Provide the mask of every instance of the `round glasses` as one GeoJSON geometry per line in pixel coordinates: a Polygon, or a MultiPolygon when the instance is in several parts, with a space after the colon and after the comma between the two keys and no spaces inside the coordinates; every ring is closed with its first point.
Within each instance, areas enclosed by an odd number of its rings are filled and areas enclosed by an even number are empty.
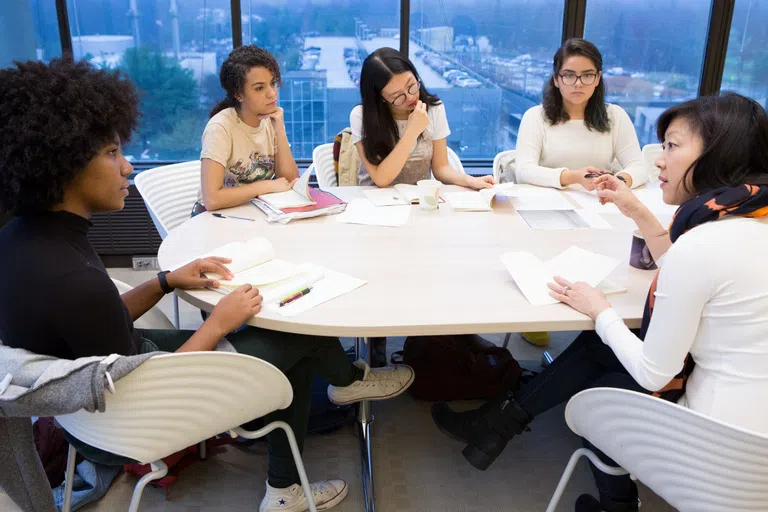
{"type": "MultiPolygon", "coordinates": [[[[406,93],[401,93],[393,99],[395,100],[389,101],[385,99],[383,100],[397,107],[402,106],[405,102],[407,98],[406,93]]],[[[420,81],[417,81],[409,87],[408,86],[407,93],[410,95],[415,95],[420,89],[420,81]]]]}
{"type": "Polygon", "coordinates": [[[558,75],[564,85],[569,86],[574,86],[579,80],[583,85],[588,86],[594,84],[597,78],[598,74],[596,73],[587,73],[580,75],[569,73],[566,74],[560,74],[558,75]]]}

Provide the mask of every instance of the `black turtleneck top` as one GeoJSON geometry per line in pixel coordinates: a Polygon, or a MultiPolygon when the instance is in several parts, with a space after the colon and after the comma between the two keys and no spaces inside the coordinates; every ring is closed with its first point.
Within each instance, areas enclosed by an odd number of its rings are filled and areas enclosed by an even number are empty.
{"type": "Polygon", "coordinates": [[[0,342],[11,347],[26,349],[36,353],[67,359],[116,353],[127,355],[135,354],[138,346],[132,320],[116,288],[110,279],[104,266],[86,236],[91,223],[86,219],[70,212],[48,212],[41,214],[16,217],[0,230],[0,267],[3,275],[0,279],[0,342]]]}

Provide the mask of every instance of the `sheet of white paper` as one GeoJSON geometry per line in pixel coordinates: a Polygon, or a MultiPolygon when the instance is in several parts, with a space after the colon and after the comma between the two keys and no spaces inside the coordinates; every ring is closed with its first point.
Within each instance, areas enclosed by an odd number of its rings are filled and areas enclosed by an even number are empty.
{"type": "Polygon", "coordinates": [[[518,214],[526,223],[530,229],[539,230],[564,230],[588,228],[590,225],[572,210],[518,210],[518,214]]]}
{"type": "Polygon", "coordinates": [[[344,212],[337,216],[337,221],[344,223],[397,227],[407,224],[412,207],[411,205],[397,206],[393,206],[386,208],[378,208],[372,204],[369,200],[362,198],[357,198],[349,202],[344,212]]]}
{"type": "Polygon", "coordinates": [[[323,303],[350,292],[366,284],[365,280],[358,279],[351,276],[328,269],[320,267],[323,274],[323,277],[312,284],[310,293],[282,307],[279,306],[279,302],[272,300],[268,301],[265,295],[265,309],[287,317],[292,317],[304,312],[323,303]]]}
{"type": "Polygon", "coordinates": [[[615,205],[611,203],[605,205],[601,205],[597,196],[594,192],[590,192],[583,190],[570,190],[565,193],[585,210],[602,214],[617,214],[621,215],[621,213],[615,205]]]}
{"type": "Polygon", "coordinates": [[[492,209],[490,202],[485,195],[478,191],[462,191],[458,192],[445,193],[445,197],[446,203],[455,211],[491,211],[492,209]]]}
{"type": "Polygon", "coordinates": [[[364,190],[364,194],[371,203],[378,207],[410,204],[406,198],[396,190],[393,188],[384,188],[378,189],[364,190]]]}
{"type": "Polygon", "coordinates": [[[604,219],[601,214],[593,211],[583,210],[574,210],[574,213],[580,217],[583,221],[587,223],[589,228],[596,229],[603,229],[607,230],[612,228],[611,224],[604,219]]]}
{"type": "Polygon", "coordinates": [[[508,189],[505,194],[516,210],[573,210],[574,206],[558,191],[550,188],[527,186],[521,186],[514,188],[508,189]]]}
{"type": "Polygon", "coordinates": [[[545,263],[532,254],[525,252],[513,252],[502,254],[501,260],[528,301],[535,306],[553,304],[559,302],[549,295],[548,283],[553,282],[555,276],[560,276],[572,282],[583,281],[593,286],[597,286],[620,264],[619,260],[587,251],[576,246],[572,246],[556,257],[545,263]]]}

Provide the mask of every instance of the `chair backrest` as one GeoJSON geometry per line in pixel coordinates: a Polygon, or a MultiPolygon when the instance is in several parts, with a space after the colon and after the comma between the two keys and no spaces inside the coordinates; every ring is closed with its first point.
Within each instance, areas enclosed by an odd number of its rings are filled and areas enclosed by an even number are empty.
{"type": "MultiPolygon", "coordinates": [[[[156,306],[153,307],[133,323],[136,328],[149,329],[176,329],[175,327],[164,313],[156,306]]],[[[121,295],[133,289],[130,285],[121,281],[115,279],[111,279],[121,295]]]]}
{"type": "Polygon", "coordinates": [[[134,182],[142,197],[148,209],[159,234],[164,239],[169,231],[190,218],[192,209],[197,199],[201,181],[200,172],[201,165],[199,160],[154,168],[149,170],[143,171],[136,175],[134,182]]]}
{"type": "MultiPolygon", "coordinates": [[[[501,183],[501,179],[503,174],[504,169],[502,167],[502,160],[506,158],[515,154],[515,150],[507,150],[499,153],[494,157],[493,164],[493,177],[497,183],[501,183]]],[[[510,177],[512,182],[514,182],[515,176],[513,171],[512,173],[506,176],[510,177]]]]}
{"type": "Polygon", "coordinates": [[[267,362],[247,355],[223,352],[190,352],[168,354],[152,357],[132,372],[114,384],[115,393],[106,392],[104,413],[89,413],[84,410],[55,418],[67,431],[80,440],[92,446],[145,463],[153,462],[194,444],[279,409],[288,408],[293,398],[290,383],[282,372],[267,362]]]}
{"type": "Polygon", "coordinates": [[[574,432],[588,440],[674,507],[682,512],[749,511],[768,511],[768,437],[727,425],[673,403],[631,391],[609,388],[595,388],[578,393],[569,401],[565,414],[568,425],[574,432]]]}
{"type": "Polygon", "coordinates": [[[660,170],[655,164],[656,159],[659,157],[663,150],[662,145],[657,143],[658,144],[648,144],[642,147],[642,152],[646,167],[649,174],[649,181],[654,181],[658,178],[660,170]]]}
{"type": "Polygon", "coordinates": [[[447,147],[448,160],[451,166],[456,170],[463,174],[466,174],[466,172],[461,161],[459,157],[451,147],[447,147]]]}
{"type": "Polygon", "coordinates": [[[327,143],[315,147],[313,151],[313,161],[312,166],[314,169],[320,189],[325,189],[338,186],[338,179],[334,168],[333,151],[334,143],[327,143]]]}

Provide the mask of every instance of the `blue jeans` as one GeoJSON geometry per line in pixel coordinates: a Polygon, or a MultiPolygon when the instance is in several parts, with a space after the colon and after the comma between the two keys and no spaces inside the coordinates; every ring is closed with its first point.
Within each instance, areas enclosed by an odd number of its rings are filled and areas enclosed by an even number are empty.
{"type": "MultiPolygon", "coordinates": [[[[587,389],[599,387],[610,387],[630,390],[645,393],[649,393],[636,382],[619,361],[611,348],[604,344],[595,331],[583,331],[572,343],[552,364],[534,378],[522,385],[515,395],[517,401],[524,410],[534,417],[566,401],[579,392],[587,389]]],[[[630,503],[635,501],[638,495],[637,486],[628,476],[613,476],[603,473],[589,462],[600,496],[621,503],[630,503]]],[[[604,463],[613,466],[618,466],[615,462],[584,439],[584,445],[596,453],[604,463]]]]}

